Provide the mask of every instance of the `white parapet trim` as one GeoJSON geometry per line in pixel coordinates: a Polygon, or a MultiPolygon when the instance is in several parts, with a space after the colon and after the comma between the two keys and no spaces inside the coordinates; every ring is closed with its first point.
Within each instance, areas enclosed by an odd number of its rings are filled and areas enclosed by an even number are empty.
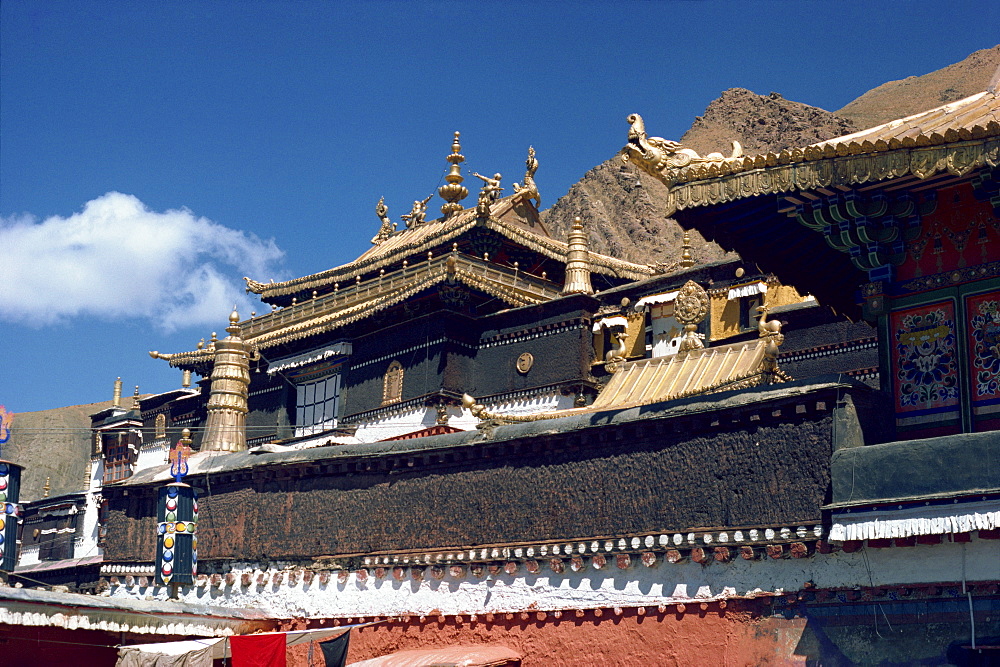
{"type": "Polygon", "coordinates": [[[1000,527],[1000,500],[908,507],[897,509],[842,512],[833,514],[833,522],[830,533],[831,541],[838,542],[877,539],[905,538],[913,536],[965,533],[977,530],[992,530],[1000,527]]]}
{"type": "MultiPolygon", "coordinates": [[[[554,570],[549,559],[493,566],[453,562],[445,564],[367,567],[336,572],[317,572],[288,563],[233,562],[228,574],[200,577],[196,585],[181,588],[181,601],[247,609],[259,609],[277,617],[345,617],[499,613],[646,606],[778,595],[808,587],[819,589],[852,588],[862,583],[875,586],[913,585],[947,581],[992,581],[1000,577],[1000,540],[973,539],[969,542],[816,554],[811,557],[745,560],[738,557],[728,562],[667,562],[660,553],[652,559],[631,558],[625,566],[616,558],[559,559],[559,571],[554,570]]],[[[115,579],[110,594],[116,598],[166,597],[168,590],[147,580],[144,586],[115,579]]]]}

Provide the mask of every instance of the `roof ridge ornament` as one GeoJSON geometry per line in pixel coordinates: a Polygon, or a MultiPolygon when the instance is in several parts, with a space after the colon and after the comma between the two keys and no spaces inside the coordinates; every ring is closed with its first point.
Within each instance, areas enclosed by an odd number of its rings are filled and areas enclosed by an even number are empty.
{"type": "Polygon", "coordinates": [[[500,198],[500,193],[505,189],[499,186],[503,175],[496,172],[492,178],[483,176],[474,171],[472,175],[482,180],[484,184],[479,194],[477,206],[476,210],[479,217],[488,218],[490,214],[490,206],[500,198]]]}
{"type": "Polygon", "coordinates": [[[578,293],[589,294],[594,293],[590,277],[591,271],[588,234],[584,228],[581,217],[577,216],[574,220],[568,238],[568,246],[564,285],[561,294],[565,295],[578,293]]]}
{"type": "Polygon", "coordinates": [[[460,165],[465,159],[461,153],[460,134],[457,130],[454,134],[454,140],[452,146],[452,153],[445,159],[452,164],[445,178],[447,183],[438,189],[438,194],[447,202],[441,206],[441,213],[447,218],[453,214],[465,209],[459,202],[468,195],[468,189],[462,185],[464,178],[461,173],[460,165]]]}
{"type": "Polygon", "coordinates": [[[539,163],[535,156],[535,150],[533,146],[529,146],[527,158],[525,162],[526,166],[526,171],[523,185],[515,182],[512,186],[515,192],[523,199],[533,199],[536,208],[540,208],[540,195],[533,177],[538,168],[539,163]]]}
{"type": "Polygon", "coordinates": [[[401,219],[405,222],[407,229],[417,226],[424,223],[426,214],[427,204],[433,196],[433,193],[421,201],[414,201],[413,206],[410,213],[402,215],[401,219]]]}
{"type": "Polygon", "coordinates": [[[696,332],[697,326],[708,314],[709,300],[707,292],[696,282],[689,280],[680,289],[674,303],[674,318],[684,325],[684,334],[678,349],[678,357],[682,358],[692,351],[704,348],[703,336],[696,332]]]}
{"type": "Polygon", "coordinates": [[[384,202],[384,196],[382,196],[376,206],[376,213],[381,222],[381,225],[377,235],[370,240],[373,245],[378,245],[389,238],[397,229],[397,223],[391,222],[388,216],[388,207],[384,202]]]}
{"type": "Polygon", "coordinates": [[[633,113],[626,118],[631,125],[628,134],[628,142],[621,152],[621,158],[624,163],[632,162],[669,186],[673,186],[678,181],[676,171],[692,165],[721,164],[743,159],[743,150],[739,141],[733,141],[733,153],[728,157],[716,152],[701,156],[692,149],[683,147],[680,143],[658,137],[648,137],[643,120],[639,114],[633,113]]]}

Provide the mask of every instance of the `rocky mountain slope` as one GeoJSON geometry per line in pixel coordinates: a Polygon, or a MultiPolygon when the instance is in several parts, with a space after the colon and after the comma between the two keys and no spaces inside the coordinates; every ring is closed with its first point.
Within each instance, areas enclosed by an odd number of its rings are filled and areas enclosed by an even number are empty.
{"type": "Polygon", "coordinates": [[[50,497],[85,490],[85,475],[90,457],[90,415],[110,407],[111,401],[66,407],[42,411],[15,414],[10,441],[3,446],[3,458],[24,465],[20,498],[21,502],[43,498],[43,490],[46,480],[50,478],[50,497]]]}
{"type": "Polygon", "coordinates": [[[850,120],[861,129],[875,126],[899,118],[955,101],[985,90],[994,74],[1000,66],[1000,44],[992,48],[974,52],[964,60],[922,76],[911,76],[901,80],[888,82],[872,89],[835,112],[839,116],[850,120]]]}
{"type": "MultiPolygon", "coordinates": [[[[679,141],[702,154],[717,151],[729,155],[732,140],[740,141],[746,154],[775,151],[791,146],[802,146],[849,133],[944,104],[985,89],[1000,64],[1000,45],[991,49],[977,51],[962,61],[926,75],[883,84],[833,113],[784,98],[780,94],[759,95],[744,89],[729,89],[709,105],[679,141]]],[[[554,206],[541,214],[553,234],[564,239],[575,216],[581,216],[588,226],[592,250],[635,262],[668,265],[679,258],[682,231],[677,224],[666,216],[666,187],[629,165],[624,165],[617,155],[587,172],[554,206]]],[[[699,262],[723,257],[722,248],[693,235],[693,254],[699,262]]]]}

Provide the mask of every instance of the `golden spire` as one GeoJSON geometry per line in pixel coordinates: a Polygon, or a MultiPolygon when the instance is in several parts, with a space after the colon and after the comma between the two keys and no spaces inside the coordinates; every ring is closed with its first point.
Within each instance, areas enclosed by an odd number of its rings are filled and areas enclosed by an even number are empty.
{"type": "Polygon", "coordinates": [[[113,404],[114,407],[121,407],[122,380],[119,376],[114,383],[113,404]]]}
{"type": "Polygon", "coordinates": [[[461,184],[464,180],[459,166],[465,159],[460,152],[461,148],[459,139],[461,134],[456,131],[454,135],[454,140],[452,146],[452,153],[445,159],[452,164],[449,172],[445,177],[447,183],[438,189],[438,193],[446,202],[441,208],[442,213],[446,218],[456,212],[465,209],[459,202],[468,195],[468,189],[461,184]]]}
{"type": "Polygon", "coordinates": [[[588,244],[588,238],[580,217],[575,217],[568,239],[568,248],[564,287],[562,291],[563,295],[578,293],[590,294],[594,293],[590,278],[590,268],[588,244]]]}
{"type": "Polygon", "coordinates": [[[52,477],[46,477],[46,481],[43,487],[43,498],[48,498],[51,489],[50,482],[52,477]]]}
{"type": "Polygon", "coordinates": [[[131,408],[133,410],[138,410],[141,408],[139,394],[139,387],[140,386],[136,385],[132,399],[132,403],[131,408]]]}
{"type": "Polygon", "coordinates": [[[225,329],[231,335],[214,343],[214,363],[211,375],[211,389],[207,407],[208,415],[200,451],[224,451],[233,452],[247,449],[245,420],[248,409],[249,362],[250,352],[249,347],[240,336],[239,316],[235,307],[229,318],[230,325],[225,329]]]}
{"type": "Polygon", "coordinates": [[[679,265],[682,268],[689,268],[694,266],[695,262],[691,254],[690,234],[688,230],[684,230],[682,245],[682,250],[681,259],[679,265]]]}

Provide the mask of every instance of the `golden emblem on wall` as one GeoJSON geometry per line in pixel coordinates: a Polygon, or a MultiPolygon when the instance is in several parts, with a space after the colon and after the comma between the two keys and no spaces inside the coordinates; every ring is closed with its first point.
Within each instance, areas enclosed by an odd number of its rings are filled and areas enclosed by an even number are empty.
{"type": "Polygon", "coordinates": [[[706,291],[699,285],[690,279],[679,291],[674,303],[674,318],[684,325],[684,335],[679,346],[678,353],[681,357],[685,356],[688,352],[704,348],[700,335],[696,333],[697,325],[707,316],[709,305],[709,297],[706,291]]]}
{"type": "Polygon", "coordinates": [[[674,303],[674,316],[677,321],[684,324],[696,324],[703,320],[708,311],[709,299],[707,292],[698,284],[689,280],[679,291],[674,303]]]}
{"type": "Polygon", "coordinates": [[[402,365],[398,360],[394,360],[389,366],[383,378],[383,396],[382,405],[386,405],[400,401],[402,398],[402,390],[404,370],[402,365]]]}
{"type": "Polygon", "coordinates": [[[532,367],[534,359],[532,354],[528,352],[524,352],[516,359],[516,367],[519,373],[526,374],[532,367]]]}

